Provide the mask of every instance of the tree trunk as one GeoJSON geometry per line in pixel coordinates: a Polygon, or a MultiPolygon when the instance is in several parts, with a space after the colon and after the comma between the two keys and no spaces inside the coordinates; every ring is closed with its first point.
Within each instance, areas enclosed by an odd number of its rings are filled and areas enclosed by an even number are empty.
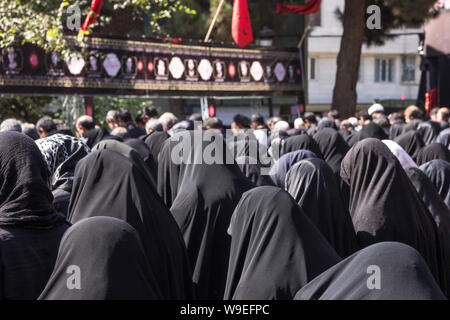
{"type": "Polygon", "coordinates": [[[340,113],[342,117],[348,117],[353,116],[356,110],[357,100],[356,86],[357,84],[361,52],[364,35],[365,21],[365,1],[346,0],[343,21],[343,35],[341,41],[340,49],[337,61],[337,67],[336,80],[333,95],[333,109],[337,109],[340,113]]]}

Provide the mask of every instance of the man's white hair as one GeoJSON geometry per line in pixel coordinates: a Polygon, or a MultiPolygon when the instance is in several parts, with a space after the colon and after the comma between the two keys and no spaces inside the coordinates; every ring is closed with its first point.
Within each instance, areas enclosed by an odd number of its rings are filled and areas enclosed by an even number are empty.
{"type": "Polygon", "coordinates": [[[22,127],[21,122],[15,119],[11,118],[3,121],[0,125],[0,132],[7,131],[13,131],[22,132],[22,127]]]}
{"type": "Polygon", "coordinates": [[[294,122],[294,127],[296,128],[303,127],[305,124],[302,118],[297,118],[294,122]]]}
{"type": "Polygon", "coordinates": [[[147,134],[148,133],[150,133],[150,131],[155,131],[162,130],[162,126],[160,121],[158,120],[160,119],[150,119],[146,122],[146,126],[145,126],[147,134]]]}
{"type": "Polygon", "coordinates": [[[275,124],[274,129],[276,131],[288,131],[290,128],[290,126],[288,122],[284,121],[279,121],[275,124]]]}
{"type": "Polygon", "coordinates": [[[165,112],[159,117],[159,121],[162,125],[166,127],[166,130],[168,130],[172,128],[178,121],[178,119],[173,113],[169,112],[165,112]]]}

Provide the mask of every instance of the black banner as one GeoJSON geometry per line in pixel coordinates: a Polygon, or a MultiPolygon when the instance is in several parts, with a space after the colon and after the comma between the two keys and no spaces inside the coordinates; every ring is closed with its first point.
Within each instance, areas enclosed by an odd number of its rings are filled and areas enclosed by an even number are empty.
{"type": "Polygon", "coordinates": [[[23,94],[143,95],[212,96],[230,96],[249,95],[268,96],[287,95],[300,96],[303,90],[303,71],[298,50],[282,51],[251,49],[237,49],[208,44],[197,44],[193,45],[103,38],[90,38],[85,42],[89,52],[82,57],[81,53],[69,61],[63,61],[57,52],[47,53],[40,49],[28,44],[21,47],[6,48],[1,51],[0,72],[0,93],[23,94]]]}

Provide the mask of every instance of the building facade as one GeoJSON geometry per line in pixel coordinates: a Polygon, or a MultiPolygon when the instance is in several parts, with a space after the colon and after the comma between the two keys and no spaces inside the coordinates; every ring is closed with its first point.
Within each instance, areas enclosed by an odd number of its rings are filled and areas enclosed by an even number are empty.
{"type": "MultiPolygon", "coordinates": [[[[357,83],[358,106],[370,105],[375,101],[416,101],[418,93],[420,80],[420,57],[418,52],[419,40],[419,34],[423,32],[423,28],[404,28],[391,31],[392,34],[399,34],[394,39],[388,40],[381,46],[371,46],[363,45],[361,59],[358,84],[357,83]]],[[[337,67],[336,63],[343,31],[342,23],[336,14],[336,9],[344,10],[344,0],[323,0],[321,8],[313,22],[313,29],[308,38],[308,105],[309,109],[328,110],[331,105],[337,67]]]]}

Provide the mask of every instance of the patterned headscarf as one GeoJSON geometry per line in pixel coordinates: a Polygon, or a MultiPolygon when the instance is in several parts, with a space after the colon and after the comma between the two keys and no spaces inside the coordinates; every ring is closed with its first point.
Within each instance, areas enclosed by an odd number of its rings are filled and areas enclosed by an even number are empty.
{"type": "Polygon", "coordinates": [[[43,156],[48,168],[50,179],[49,184],[52,190],[60,188],[70,192],[71,191],[75,167],[79,160],[86,156],[90,151],[89,147],[79,139],[66,135],[60,134],[56,134],[48,137],[36,140],[36,142],[43,156]]]}

